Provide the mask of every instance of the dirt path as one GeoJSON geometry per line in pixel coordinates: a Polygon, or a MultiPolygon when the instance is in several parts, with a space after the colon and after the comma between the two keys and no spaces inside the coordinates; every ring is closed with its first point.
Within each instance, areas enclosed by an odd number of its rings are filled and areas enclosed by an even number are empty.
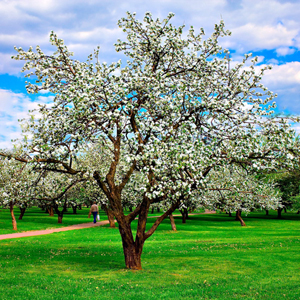
{"type": "MultiPolygon", "coordinates": [[[[89,222],[91,223],[86,223],[68,226],[59,228],[42,230],[24,232],[7,234],[0,235],[0,240],[18,238],[33,236],[43,235],[50,234],[56,232],[60,232],[72,230],[82,229],[101,226],[108,224],[109,224],[109,220],[104,220],[106,221],[101,221],[96,223],[96,224],[89,222]]],[[[188,215],[212,214],[216,212],[208,211],[203,212],[205,213],[192,213],[188,215]]],[[[159,216],[151,216],[148,218],[156,218],[159,216]]],[[[175,216],[182,216],[180,215],[172,215],[175,216]]]]}
{"type": "Polygon", "coordinates": [[[68,226],[66,227],[51,229],[32,231],[22,232],[18,233],[6,234],[0,235],[0,240],[7,239],[17,238],[42,235],[50,234],[55,232],[59,232],[72,230],[88,228],[92,227],[96,227],[108,224],[109,222],[107,219],[106,221],[102,221],[95,223],[97,224],[91,223],[86,223],[68,226]]]}

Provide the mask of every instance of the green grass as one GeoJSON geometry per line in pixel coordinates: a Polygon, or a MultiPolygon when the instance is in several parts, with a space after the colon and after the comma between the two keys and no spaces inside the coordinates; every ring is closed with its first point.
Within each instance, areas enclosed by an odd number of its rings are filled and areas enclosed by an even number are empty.
{"type": "MultiPolygon", "coordinates": [[[[191,216],[186,224],[181,224],[180,218],[175,218],[178,232],[171,232],[168,219],[163,223],[152,237],[145,243],[142,261],[144,270],[136,272],[125,270],[120,237],[117,229],[101,227],[50,234],[51,235],[0,241],[0,299],[109,299],[300,299],[300,247],[299,216],[294,214],[283,214],[283,220],[276,220],[274,211],[269,217],[255,212],[244,219],[248,227],[241,227],[238,222],[224,214],[191,216]]],[[[149,219],[149,226],[156,220],[149,219]]]]}

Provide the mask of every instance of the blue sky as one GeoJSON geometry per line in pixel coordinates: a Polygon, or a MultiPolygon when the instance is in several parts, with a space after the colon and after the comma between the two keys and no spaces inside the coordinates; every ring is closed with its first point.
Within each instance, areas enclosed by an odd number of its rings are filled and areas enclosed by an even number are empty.
{"type": "MultiPolygon", "coordinates": [[[[157,0],[147,1],[129,0],[123,1],[111,0],[0,0],[0,148],[11,148],[11,140],[20,137],[20,130],[18,119],[26,117],[28,110],[35,108],[37,103],[48,103],[53,97],[46,94],[32,96],[26,93],[24,76],[20,71],[22,64],[10,58],[14,53],[14,46],[20,46],[24,49],[33,46],[40,45],[45,52],[50,52],[54,49],[49,43],[49,34],[52,29],[63,39],[76,58],[83,60],[100,44],[101,49],[99,60],[108,62],[116,61],[120,58],[119,54],[114,52],[113,44],[119,38],[125,37],[117,25],[117,20],[126,15],[126,11],[135,12],[140,20],[146,11],[152,12],[153,16],[163,18],[170,12],[176,13],[172,23],[176,25],[184,24],[188,27],[192,24],[195,29],[203,27],[208,35],[212,32],[215,23],[223,19],[227,28],[232,32],[232,36],[221,41],[222,46],[230,49],[233,61],[240,61],[245,53],[251,52],[259,57],[260,65],[271,64],[274,68],[266,73],[263,82],[269,89],[279,94],[276,100],[278,106],[277,111],[300,115],[300,1],[270,0],[246,0],[242,1],[234,0],[157,0]]],[[[300,126],[294,125],[297,131],[300,132],[300,126]]]]}

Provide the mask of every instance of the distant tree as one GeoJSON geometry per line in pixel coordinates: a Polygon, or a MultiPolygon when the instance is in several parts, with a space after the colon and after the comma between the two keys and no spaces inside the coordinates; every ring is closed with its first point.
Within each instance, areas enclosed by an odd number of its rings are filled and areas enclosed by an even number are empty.
{"type": "Polygon", "coordinates": [[[292,170],[279,170],[275,173],[268,174],[268,177],[272,178],[275,182],[281,193],[281,199],[282,207],[278,208],[277,213],[278,211],[278,218],[282,218],[281,217],[282,210],[293,209],[297,211],[299,210],[299,201],[298,203],[300,192],[300,173],[298,169],[292,170]]]}
{"type": "MultiPolygon", "coordinates": [[[[13,230],[17,230],[17,223],[14,211],[14,206],[20,207],[21,211],[20,218],[21,220],[25,212],[27,206],[33,205],[30,195],[30,187],[32,183],[33,179],[33,175],[31,172],[31,167],[17,160],[6,157],[0,156],[0,204],[5,207],[9,207],[12,221],[13,230]]],[[[10,155],[16,156],[20,155],[17,151],[10,155]]]]}
{"type": "Polygon", "coordinates": [[[211,209],[220,209],[230,213],[236,212],[236,220],[239,220],[242,226],[246,225],[241,216],[241,212],[249,213],[257,209],[264,209],[266,210],[282,208],[281,198],[281,194],[276,187],[275,183],[271,181],[264,181],[260,180],[253,174],[247,174],[247,171],[234,165],[232,165],[220,172],[211,172],[208,179],[207,191],[203,194],[202,199],[204,205],[211,209]]]}
{"type": "Polygon", "coordinates": [[[68,192],[69,194],[74,187],[87,180],[81,177],[73,177],[68,174],[59,174],[50,172],[46,172],[43,176],[42,174],[39,179],[36,183],[32,188],[31,194],[31,198],[38,202],[43,202],[51,205],[58,217],[58,223],[62,223],[63,218],[65,211],[66,206],[68,199],[68,192]]]}

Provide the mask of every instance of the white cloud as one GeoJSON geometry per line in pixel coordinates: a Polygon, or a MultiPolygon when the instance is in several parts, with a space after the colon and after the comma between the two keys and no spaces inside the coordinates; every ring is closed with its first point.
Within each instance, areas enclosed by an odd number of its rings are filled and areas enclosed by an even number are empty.
{"type": "Polygon", "coordinates": [[[277,59],[273,58],[268,60],[267,61],[266,63],[271,65],[275,65],[279,64],[279,61],[277,59]]]}
{"type": "Polygon", "coordinates": [[[0,74],[4,74],[6,73],[11,75],[15,75],[19,73],[24,63],[23,63],[20,61],[16,61],[11,59],[11,56],[16,54],[14,53],[0,53],[0,74]]]}
{"type": "MultiPolygon", "coordinates": [[[[278,94],[278,98],[276,100],[279,110],[284,110],[290,113],[300,114],[300,96],[299,92],[300,88],[300,62],[295,61],[280,65],[272,65],[273,69],[266,72],[263,78],[262,83],[266,86],[272,91],[278,94]]],[[[262,66],[258,66],[257,69],[261,67],[262,66]]]]}
{"type": "Polygon", "coordinates": [[[277,49],[276,48],[276,52],[278,56],[284,56],[292,54],[295,52],[295,49],[287,47],[281,47],[277,49]]]}
{"type": "Polygon", "coordinates": [[[54,96],[49,96],[47,97],[43,96],[39,96],[36,101],[32,101],[27,95],[20,93],[15,93],[9,90],[0,89],[0,129],[1,127],[0,136],[0,148],[11,148],[12,146],[11,139],[21,138],[21,129],[17,119],[22,119],[28,117],[28,111],[37,108],[37,103],[48,103],[52,101],[54,96]]]}
{"type": "Polygon", "coordinates": [[[300,87],[300,62],[296,61],[280,65],[274,65],[272,66],[272,70],[268,71],[264,77],[264,81],[267,86],[274,87],[282,89],[289,87],[300,87]]]}
{"type": "Polygon", "coordinates": [[[275,49],[279,47],[288,46],[292,46],[294,43],[293,38],[297,35],[298,31],[297,29],[288,30],[287,28],[280,24],[278,24],[275,26],[268,25],[262,26],[258,24],[249,23],[232,29],[232,37],[226,38],[225,46],[236,50],[241,53],[246,52],[250,50],[275,49]]]}

